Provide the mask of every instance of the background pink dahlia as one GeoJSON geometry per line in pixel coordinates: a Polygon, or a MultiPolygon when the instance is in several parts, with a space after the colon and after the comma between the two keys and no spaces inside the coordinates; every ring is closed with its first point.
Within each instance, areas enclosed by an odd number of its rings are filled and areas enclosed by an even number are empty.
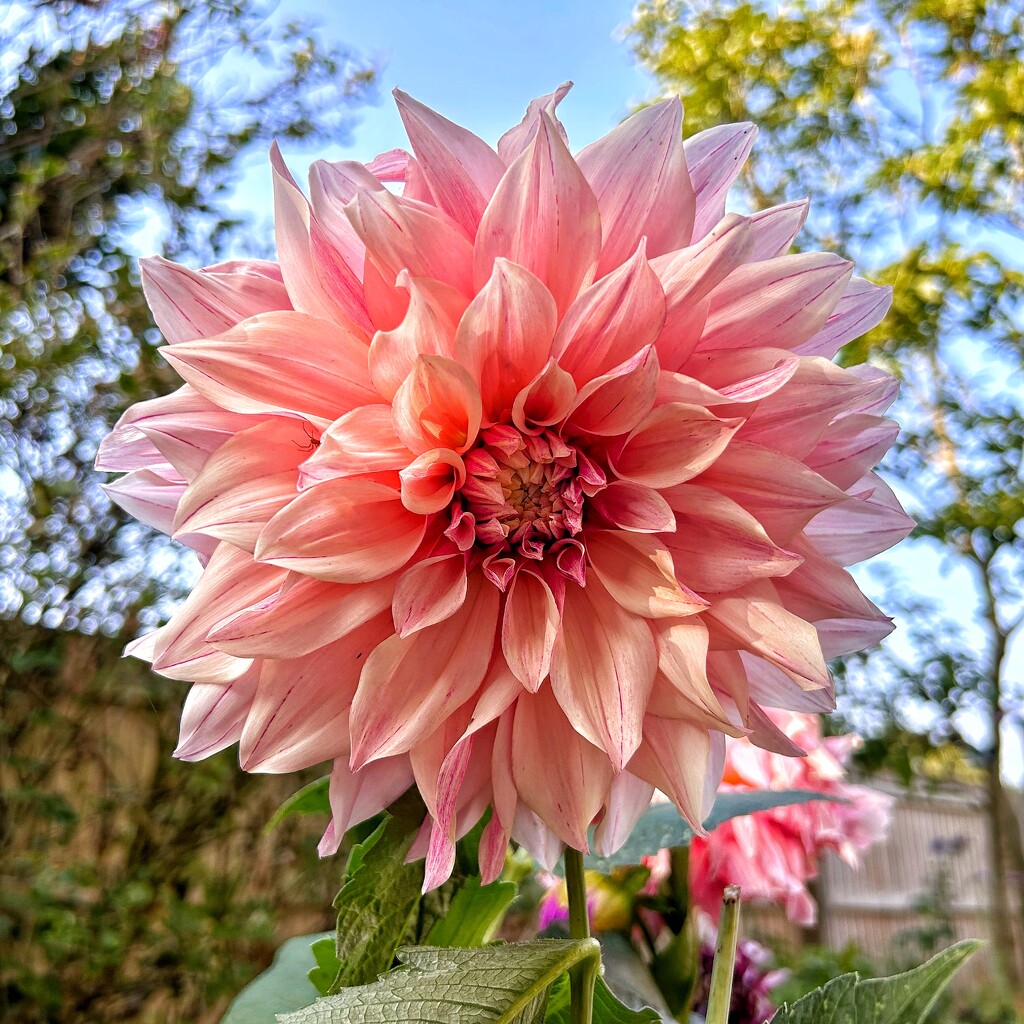
{"type": "Polygon", "coordinates": [[[169,624],[130,645],[162,675],[194,682],[183,712],[178,757],[197,759],[238,741],[244,769],[282,773],[332,759],[332,820],[320,849],[332,853],[348,826],[376,813],[415,782],[429,811],[420,843],[429,888],[451,873],[455,841],[492,808],[480,851],[485,882],[499,874],[510,835],[549,865],[565,843],[586,850],[590,824],[600,853],[619,847],[657,786],[699,828],[721,777],[725,734],[783,754],[801,751],[762,709],[830,710],[829,658],[875,644],[891,627],[843,567],[890,547],[911,528],[891,491],[870,471],[897,433],[882,415],[896,394],[895,380],[869,366],[843,370],[829,361],[838,348],[882,319],[889,291],[851,277],[851,264],[829,253],[786,255],[807,210],[797,202],[745,217],[724,213],[725,196],[756,136],[753,124],[725,125],[683,140],[678,100],[652,105],[573,157],[554,111],[568,87],[534,101],[496,149],[401,93],[396,95],[415,155],[393,150],[368,164],[315,162],[307,200],[273,149],[278,264],[244,260],[195,271],[157,259],[144,261],[144,287],[183,388],[129,410],[100,449],[98,469],[127,472],[108,489],[127,511],[196,549],[206,569],[169,624]]]}

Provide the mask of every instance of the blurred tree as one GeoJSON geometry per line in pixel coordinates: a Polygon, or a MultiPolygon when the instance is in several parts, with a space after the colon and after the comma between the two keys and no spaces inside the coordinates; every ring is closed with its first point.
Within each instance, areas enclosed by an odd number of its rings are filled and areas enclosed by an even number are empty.
{"type": "Polygon", "coordinates": [[[1024,565],[1024,424],[1021,407],[1024,187],[1024,11],[1015,0],[794,0],[790,3],[645,1],[636,10],[630,36],[640,63],[653,73],[662,91],[683,95],[688,134],[727,121],[753,120],[761,132],[739,181],[752,207],[813,197],[802,246],[840,251],[856,260],[859,270],[894,288],[893,307],[885,323],[841,353],[847,364],[872,359],[902,377],[903,395],[898,414],[905,429],[886,469],[920,524],[915,545],[976,582],[976,595],[967,586],[951,609],[901,595],[914,653],[903,658],[891,652],[848,665],[843,677],[853,724],[891,738],[930,720],[937,740],[973,746],[986,769],[990,797],[995,936],[1003,972],[1014,991],[1024,991],[1024,951],[1015,947],[1008,898],[1013,875],[1024,907],[1024,863],[1020,832],[1006,802],[1001,776],[1003,740],[1013,726],[1023,727],[1021,681],[1013,682],[1006,652],[1022,621],[1021,569],[1024,565]],[[985,740],[970,728],[974,711],[988,723],[985,740]],[[887,693],[878,701],[879,679],[887,680],[887,693]]]}
{"type": "Polygon", "coordinates": [[[322,46],[308,25],[275,21],[257,0],[176,0],[158,5],[141,0],[21,1],[0,10],[6,62],[0,64],[0,487],[0,616],[19,614],[24,621],[114,635],[134,608],[150,625],[182,589],[180,574],[190,571],[166,542],[112,508],[90,466],[97,444],[124,406],[173,388],[173,376],[161,358],[131,253],[133,236],[162,237],[165,255],[198,265],[222,258],[242,230],[248,256],[261,249],[261,226],[239,216],[229,205],[245,152],[279,139],[345,138],[356,107],[374,97],[375,69],[344,50],[322,46]],[[146,589],[157,572],[164,575],[159,605],[146,589]]]}

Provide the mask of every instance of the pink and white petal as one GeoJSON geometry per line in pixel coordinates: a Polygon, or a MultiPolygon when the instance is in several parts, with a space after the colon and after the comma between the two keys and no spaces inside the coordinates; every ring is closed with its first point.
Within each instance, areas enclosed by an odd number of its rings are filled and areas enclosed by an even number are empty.
{"type": "Polygon", "coordinates": [[[592,512],[596,512],[611,525],[619,529],[639,533],[651,533],[674,532],[676,528],[675,516],[670,506],[659,491],[645,485],[623,480],[613,480],[589,501],[589,507],[592,512]]]}
{"type": "Polygon", "coordinates": [[[879,643],[894,631],[895,625],[891,619],[883,616],[877,618],[867,619],[827,619],[816,622],[815,626],[824,655],[828,660],[867,649],[879,643]]]}
{"type": "Polygon", "coordinates": [[[408,464],[414,456],[399,439],[394,427],[391,409],[386,405],[368,405],[355,409],[336,420],[321,434],[314,452],[300,465],[299,488],[304,488],[333,478],[377,473],[382,471],[399,470],[408,464]]]}
{"type": "Polygon", "coordinates": [[[830,359],[848,342],[868,332],[884,319],[892,300],[892,288],[888,286],[879,286],[855,277],[850,280],[842,297],[820,331],[794,349],[798,354],[820,356],[830,359]]]}
{"type": "Polygon", "coordinates": [[[261,312],[291,309],[291,303],[277,264],[254,260],[216,266],[195,271],[157,256],[140,259],[143,290],[155,321],[168,342],[173,343],[218,335],[241,320],[261,312]]]}
{"type": "Polygon", "coordinates": [[[269,520],[295,496],[299,462],[305,457],[302,449],[308,440],[298,420],[274,417],[233,436],[212,454],[201,472],[189,485],[179,503],[174,522],[175,535],[202,534],[253,551],[260,532],[269,520]]]}
{"type": "Polygon", "coordinates": [[[536,692],[548,674],[553,649],[560,623],[560,610],[551,589],[541,576],[522,567],[515,577],[506,599],[502,625],[502,648],[508,667],[529,691],[536,692]]]}
{"type": "Polygon", "coordinates": [[[174,757],[184,761],[196,761],[212,755],[237,742],[241,735],[243,726],[254,696],[261,668],[261,663],[256,663],[238,678],[226,683],[197,683],[192,686],[182,708],[178,743],[173,753],[174,757]]]}
{"type": "Polygon", "coordinates": [[[573,82],[565,82],[551,93],[546,94],[531,101],[521,122],[505,133],[499,140],[497,147],[499,156],[506,165],[511,165],[520,155],[526,151],[539,129],[542,112],[550,120],[564,141],[568,143],[567,135],[556,115],[556,108],[572,87],[573,82]]]}
{"type": "Polygon", "coordinates": [[[805,757],[808,752],[797,744],[773,722],[770,716],[755,702],[751,701],[747,715],[748,741],[758,748],[787,757],[805,757]]]}
{"type": "Polygon", "coordinates": [[[167,463],[157,463],[155,468],[132,470],[116,480],[102,486],[104,491],[111,500],[134,518],[169,536],[172,532],[175,512],[187,485],[167,463]]]}
{"type": "Polygon", "coordinates": [[[765,347],[792,349],[806,341],[822,328],[842,297],[852,273],[852,263],[830,253],[807,253],[783,256],[739,267],[711,293],[711,305],[697,352],[765,347]]]}
{"type": "Polygon", "coordinates": [[[684,144],[685,157],[695,198],[695,214],[692,235],[693,240],[701,239],[724,217],[727,191],[739,174],[756,138],[757,128],[753,123],[746,122],[716,126],[688,138],[684,144]]]}
{"type": "Polygon", "coordinates": [[[516,703],[512,742],[512,769],[516,787],[522,801],[565,843],[584,852],[589,851],[587,829],[604,804],[613,773],[607,756],[575,731],[548,687],[543,687],[538,693],[522,695],[516,703]]]}
{"type": "Polygon", "coordinates": [[[802,564],[786,577],[775,581],[775,586],[787,609],[811,622],[832,618],[849,618],[870,620],[888,623],[890,622],[863,593],[851,574],[821,554],[804,538],[796,538],[792,546],[802,557],[802,564]]]}
{"type": "Polygon", "coordinates": [[[448,448],[459,454],[466,452],[475,442],[481,424],[482,407],[479,389],[467,371],[455,361],[439,356],[420,355],[416,360],[409,375],[396,393],[393,405],[393,415],[396,432],[409,449],[418,454],[434,448],[448,448]]]}
{"type": "Polygon", "coordinates": [[[529,270],[544,283],[554,298],[560,314],[564,314],[584,286],[593,279],[600,248],[600,218],[596,198],[548,116],[540,112],[537,133],[528,147],[511,165],[499,183],[485,211],[476,237],[473,260],[475,287],[480,290],[490,277],[495,259],[503,257],[529,270]]]}
{"type": "Polygon", "coordinates": [[[647,622],[621,607],[598,580],[591,578],[585,588],[567,587],[562,613],[562,624],[553,649],[550,668],[551,690],[568,719],[577,731],[606,753],[616,771],[624,768],[641,741],[642,720],[653,682],[657,659],[654,640],[647,622]]]}
{"type": "Polygon", "coordinates": [[[661,538],[646,534],[591,529],[587,534],[586,544],[589,563],[616,602],[629,612],[650,619],[682,617],[699,613],[708,606],[708,602],[679,584],[675,574],[672,555],[661,538]]]}
{"type": "Polygon", "coordinates": [[[899,425],[893,420],[878,416],[854,414],[842,418],[827,428],[805,460],[810,468],[841,489],[850,488],[879,462],[895,441],[899,431],[899,425]]]}
{"type": "Polygon", "coordinates": [[[690,243],[694,219],[695,199],[687,167],[682,136],[683,106],[676,97],[647,107],[634,114],[602,138],[583,149],[576,158],[598,201],[602,227],[602,251],[597,273],[602,276],[628,260],[642,239],[646,236],[648,253],[653,257],[679,249],[690,243]]]}
{"type": "Polygon", "coordinates": [[[750,222],[753,245],[750,260],[754,262],[777,258],[788,253],[795,239],[806,219],[809,207],[809,198],[803,200],[771,207],[751,215],[750,222]]]}
{"type": "Polygon", "coordinates": [[[466,482],[466,471],[463,459],[451,449],[435,448],[424,452],[413,460],[400,473],[402,502],[407,509],[418,514],[427,515],[443,510],[451,504],[457,490],[466,482]]]}
{"type": "Polygon", "coordinates": [[[363,165],[353,161],[332,162],[323,160],[315,160],[309,170],[310,202],[314,215],[310,226],[316,225],[344,266],[336,268],[343,276],[340,286],[352,292],[352,299],[356,306],[362,303],[365,317],[365,301],[361,293],[361,273],[365,260],[365,245],[356,233],[344,212],[344,208],[361,190],[376,191],[384,187],[374,174],[363,165]]]}
{"type": "Polygon", "coordinates": [[[489,146],[475,135],[396,89],[394,96],[407,133],[420,166],[438,206],[462,226],[470,238],[474,236],[487,203],[505,170],[505,163],[489,146]]]}
{"type": "Polygon", "coordinates": [[[538,434],[546,427],[561,422],[568,413],[578,391],[571,376],[559,367],[552,357],[538,375],[518,393],[513,402],[512,421],[523,433],[538,434]]]}
{"type": "Polygon", "coordinates": [[[289,574],[280,591],[239,611],[220,619],[207,634],[207,639],[213,646],[237,657],[298,658],[336,640],[372,619],[391,606],[396,583],[394,576],[370,582],[351,585],[340,584],[289,574]]]}
{"type": "Polygon", "coordinates": [[[361,669],[372,652],[391,632],[391,614],[382,613],[339,639],[299,658],[265,661],[256,694],[239,745],[240,764],[245,771],[276,773],[300,770],[326,760],[345,756],[349,751],[349,711],[361,669]]]}
{"type": "Polygon", "coordinates": [[[595,378],[580,389],[567,423],[569,430],[601,436],[618,436],[629,432],[650,414],[657,397],[660,371],[655,347],[650,344],[618,366],[595,378]]]}
{"type": "Polygon", "coordinates": [[[403,637],[449,618],[461,608],[466,599],[468,588],[465,554],[458,552],[424,559],[407,569],[399,578],[395,590],[392,608],[395,628],[399,636],[403,637]]]}
{"type": "Polygon", "coordinates": [[[643,239],[629,260],[585,290],[572,304],[558,328],[552,344],[552,353],[561,367],[572,375],[578,387],[620,365],[654,342],[661,331],[665,317],[665,297],[660,281],[648,262],[644,250],[645,244],[643,239]]]}
{"type": "Polygon", "coordinates": [[[594,832],[594,852],[601,857],[611,856],[622,847],[642,815],[647,810],[655,791],[653,786],[628,771],[623,771],[612,779],[601,819],[594,832]]]}
{"type": "MultiPolygon", "coordinates": [[[[94,461],[94,468],[100,472],[114,472],[119,473],[143,469],[149,469],[155,465],[169,463],[168,459],[160,452],[146,435],[130,421],[125,420],[125,414],[101,442],[94,461]]],[[[135,409],[146,402],[130,407],[135,409]]]]}
{"type": "Polygon", "coordinates": [[[691,618],[679,621],[664,621],[651,624],[657,645],[659,672],[686,702],[699,712],[706,722],[720,728],[729,724],[726,712],[711,686],[707,672],[709,640],[708,629],[699,618],[691,618]]]}
{"type": "Polygon", "coordinates": [[[382,402],[368,376],[365,344],[343,327],[296,312],[262,313],[241,323],[215,338],[181,343],[162,350],[166,359],[195,390],[220,407],[238,413],[292,412],[302,415],[323,426],[354,407],[382,402]]]}
{"type": "Polygon", "coordinates": [[[655,408],[645,420],[629,434],[624,443],[611,457],[613,468],[618,477],[659,489],[687,481],[707,469],[724,450],[743,421],[739,419],[720,419],[703,407],[681,403],[671,403],[655,408]]]}
{"type": "Polygon", "coordinates": [[[557,322],[557,312],[553,298],[541,281],[526,269],[503,258],[496,258],[488,281],[470,304],[459,323],[455,341],[455,356],[478,384],[483,403],[485,425],[500,422],[511,410],[517,394],[534,380],[547,363],[557,322]]]}
{"type": "Polygon", "coordinates": [[[354,773],[350,771],[346,758],[338,758],[333,763],[328,791],[332,817],[330,825],[318,848],[319,856],[324,857],[337,853],[346,832],[353,826],[374,816],[398,799],[413,784],[413,775],[408,757],[401,756],[379,760],[354,773]]]}
{"type": "Polygon", "coordinates": [[[268,523],[258,540],[255,556],[258,560],[321,579],[341,583],[361,583],[384,578],[404,566],[417,550],[426,530],[426,519],[404,508],[398,489],[376,481],[359,478],[338,478],[323,482],[303,491],[268,523]]]}
{"type": "Polygon", "coordinates": [[[538,865],[548,871],[554,871],[564,851],[565,844],[554,831],[547,826],[541,817],[521,802],[516,807],[511,834],[512,838],[528,852],[538,865]]]}
{"type": "Polygon", "coordinates": [[[373,652],[364,665],[352,712],[352,765],[356,769],[372,761],[412,749],[420,739],[434,731],[444,719],[474,695],[491,661],[498,615],[499,593],[477,572],[468,581],[467,596],[461,608],[450,618],[405,637],[391,636],[373,652]]]}
{"type": "Polygon", "coordinates": [[[814,690],[804,690],[795,685],[788,675],[771,663],[748,652],[740,652],[740,657],[747,680],[750,697],[762,705],[812,714],[826,714],[832,712],[836,706],[834,689],[830,686],[814,690]]]}

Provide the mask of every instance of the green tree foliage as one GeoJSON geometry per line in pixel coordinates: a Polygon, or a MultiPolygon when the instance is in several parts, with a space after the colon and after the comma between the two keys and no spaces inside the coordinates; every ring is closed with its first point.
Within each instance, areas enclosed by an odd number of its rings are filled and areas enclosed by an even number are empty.
{"type": "Polygon", "coordinates": [[[90,468],[97,444],[123,407],[173,387],[140,288],[132,241],[141,232],[163,236],[165,254],[197,266],[224,257],[241,231],[249,256],[269,249],[268,224],[239,216],[228,203],[246,152],[262,150],[273,139],[345,138],[355,107],[373,97],[375,69],[344,50],[324,48],[307,25],[276,22],[257,0],[179,0],[158,4],[129,0],[26,2],[9,5],[2,15],[8,60],[20,51],[21,61],[0,76],[0,480],[0,616],[20,613],[27,622],[114,634],[124,625],[127,610],[153,601],[145,587],[161,569],[165,594],[182,569],[166,543],[112,509],[90,468]]]}
{"type": "MultiPolygon", "coordinates": [[[[848,364],[871,359],[901,376],[904,393],[896,412],[905,430],[885,468],[920,525],[912,545],[975,583],[961,587],[955,609],[911,593],[905,580],[893,586],[887,609],[902,607],[913,645],[901,644],[844,667],[852,724],[891,736],[932,724],[935,739],[971,749],[987,771],[991,799],[995,906],[1003,908],[1013,877],[1024,878],[1019,832],[1008,814],[1000,776],[1003,741],[1010,727],[1024,728],[1024,690],[1011,682],[1006,651],[1023,618],[1019,582],[1024,564],[1024,432],[1020,383],[1024,353],[1024,8],[1010,0],[801,0],[782,5],[734,0],[723,3],[647,0],[636,9],[631,35],[637,57],[664,90],[684,97],[688,133],[725,121],[754,120],[761,131],[739,184],[752,208],[812,197],[810,213],[800,246],[837,250],[856,260],[859,271],[895,289],[888,320],[842,353],[848,364]],[[978,717],[987,723],[987,735],[978,740],[978,717]]],[[[1001,918],[997,938],[1008,977],[1024,991],[1024,959],[1001,918]]]]}

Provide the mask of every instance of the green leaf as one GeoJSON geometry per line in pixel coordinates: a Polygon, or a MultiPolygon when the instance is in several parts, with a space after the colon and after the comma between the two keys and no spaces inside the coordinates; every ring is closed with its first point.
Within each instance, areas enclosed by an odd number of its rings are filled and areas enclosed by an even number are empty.
{"type": "Polygon", "coordinates": [[[335,951],[340,967],[329,989],[333,993],[344,987],[369,983],[390,968],[420,899],[423,877],[423,863],[405,864],[405,858],[423,819],[423,808],[416,794],[410,793],[396,803],[380,826],[362,843],[353,848],[349,861],[347,878],[333,904],[337,914],[337,937],[335,951]]]}
{"type": "MultiPolygon", "coordinates": [[[[642,815],[626,843],[615,853],[608,857],[588,857],[586,863],[588,869],[606,872],[617,866],[640,863],[642,857],[667,847],[688,845],[695,834],[672,804],[659,803],[653,805],[642,815]]],[[[719,794],[712,811],[704,825],[709,831],[730,819],[773,808],[824,800],[835,802],[835,798],[819,793],[801,790],[770,791],[751,790],[723,793],[719,794]]]]}
{"type": "Polygon", "coordinates": [[[595,939],[577,940],[548,940],[466,949],[450,949],[421,946],[401,948],[397,954],[403,965],[383,976],[376,983],[349,988],[281,1018],[281,1024],[446,1024],[467,1019],[467,1010],[472,1007],[474,1024],[539,1024],[543,1021],[549,989],[556,980],[577,963],[598,961],[601,949],[595,939]]]}
{"type": "Polygon", "coordinates": [[[325,776],[303,787],[282,803],[265,826],[265,831],[270,831],[288,817],[298,814],[330,814],[330,806],[328,796],[329,776],[325,776]]]}
{"type": "Polygon", "coordinates": [[[332,986],[341,969],[341,965],[336,952],[336,936],[333,932],[311,944],[311,951],[317,965],[308,971],[307,977],[321,996],[329,994],[332,986]]]}
{"type": "MultiPolygon", "coordinates": [[[[612,993],[603,979],[598,977],[595,988],[593,1024],[660,1024],[662,1019],[656,1011],[649,1008],[634,1010],[626,1006],[612,993]]],[[[562,977],[552,988],[543,1024],[570,1024],[570,987],[568,977],[562,977]]]]}
{"type": "Polygon", "coordinates": [[[977,941],[969,940],[958,943],[938,954],[923,965],[905,973],[887,978],[861,980],[857,974],[843,975],[791,1004],[782,1006],[772,1020],[772,1024],[921,1024],[938,997],[959,968],[982,944],[977,941]]]}
{"type": "Polygon", "coordinates": [[[277,1014],[293,1011],[312,1003],[318,993],[307,977],[311,959],[310,944],[333,940],[330,932],[292,938],[285,942],[278,950],[270,967],[241,991],[231,1004],[220,1024],[275,1024],[277,1014]]]}
{"type": "Polygon", "coordinates": [[[447,914],[433,925],[426,937],[426,945],[445,947],[472,947],[484,945],[492,940],[519,888],[514,883],[499,881],[483,887],[479,878],[471,877],[456,893],[447,914]]]}

